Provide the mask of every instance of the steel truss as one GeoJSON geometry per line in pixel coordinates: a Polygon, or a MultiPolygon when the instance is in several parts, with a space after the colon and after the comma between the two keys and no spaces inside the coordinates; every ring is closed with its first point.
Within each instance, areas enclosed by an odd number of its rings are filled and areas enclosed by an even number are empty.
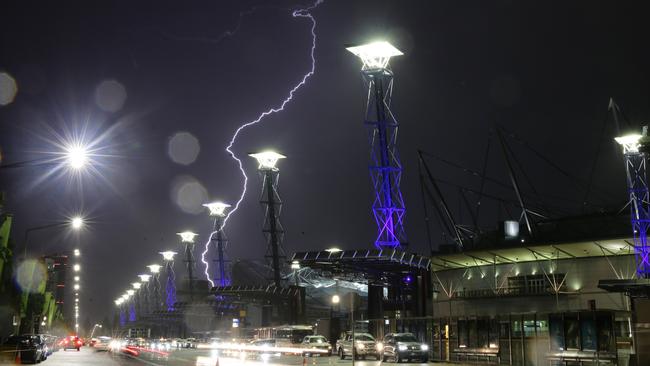
{"type": "Polygon", "coordinates": [[[370,144],[370,161],[369,170],[375,194],[373,205],[373,212],[378,228],[378,233],[375,245],[378,249],[385,248],[399,248],[407,243],[406,233],[404,228],[405,206],[400,187],[402,167],[399,157],[397,146],[398,129],[399,125],[390,109],[393,85],[393,72],[387,67],[376,69],[364,69],[362,73],[364,82],[368,90],[365,118],[370,144]]]}

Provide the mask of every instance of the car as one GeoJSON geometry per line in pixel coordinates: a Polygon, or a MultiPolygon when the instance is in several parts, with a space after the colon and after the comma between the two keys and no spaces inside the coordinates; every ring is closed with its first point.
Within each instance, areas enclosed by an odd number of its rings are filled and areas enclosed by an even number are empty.
{"type": "MultiPolygon", "coordinates": [[[[326,351],[327,356],[332,356],[332,347],[327,338],[321,335],[315,335],[311,336],[305,336],[300,346],[304,349],[313,349],[322,351],[326,351]]],[[[308,351],[303,351],[303,356],[310,356],[313,354],[308,351]]],[[[315,353],[321,355],[326,354],[321,352],[320,352],[315,353]]]]}
{"type": "Polygon", "coordinates": [[[0,347],[0,354],[3,358],[6,358],[13,363],[17,359],[19,359],[21,363],[39,363],[47,358],[46,351],[43,347],[43,343],[40,336],[32,335],[20,335],[18,336],[10,336],[0,347]]]}
{"type": "Polygon", "coordinates": [[[79,352],[83,344],[83,341],[78,337],[73,335],[62,339],[59,343],[59,344],[64,351],[68,349],[75,349],[79,352]]]}
{"type": "Polygon", "coordinates": [[[352,356],[354,350],[355,357],[364,359],[368,356],[371,356],[378,360],[382,357],[380,351],[377,347],[377,343],[374,337],[368,333],[358,333],[354,334],[354,347],[353,344],[353,333],[348,331],[342,334],[341,338],[336,342],[336,350],[341,360],[348,356],[352,356]]]}
{"type": "Polygon", "coordinates": [[[382,361],[391,360],[398,363],[407,360],[419,360],[422,362],[427,362],[429,355],[429,349],[428,345],[420,341],[411,333],[390,333],[385,336],[383,342],[382,361]]]}

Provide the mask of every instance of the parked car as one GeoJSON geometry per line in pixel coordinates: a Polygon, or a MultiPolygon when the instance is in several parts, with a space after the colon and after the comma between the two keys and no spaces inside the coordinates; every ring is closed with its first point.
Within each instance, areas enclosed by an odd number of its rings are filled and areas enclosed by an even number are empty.
{"type": "Polygon", "coordinates": [[[43,347],[42,339],[38,336],[32,335],[21,335],[19,336],[10,336],[0,347],[0,354],[4,360],[7,360],[13,363],[18,357],[22,363],[39,363],[47,358],[46,351],[43,347]]]}
{"type": "MultiPolygon", "coordinates": [[[[304,349],[313,349],[322,351],[326,351],[327,356],[332,356],[332,349],[331,345],[327,339],[327,338],[321,335],[315,335],[311,336],[305,336],[300,346],[304,349]]],[[[308,351],[303,351],[303,356],[310,356],[313,354],[308,351]]],[[[318,352],[316,354],[322,355],[326,353],[318,352]]]]}
{"type": "Polygon", "coordinates": [[[368,333],[355,333],[354,338],[354,344],[353,346],[352,332],[345,332],[335,345],[340,359],[344,359],[348,356],[352,357],[353,351],[357,358],[365,359],[367,356],[371,356],[378,360],[382,357],[380,351],[377,347],[377,343],[374,337],[368,333]]]}
{"type": "Polygon", "coordinates": [[[42,335],[43,338],[47,346],[47,354],[48,356],[52,354],[54,352],[58,351],[59,347],[58,346],[58,338],[55,336],[45,334],[47,335],[42,335]]]}
{"type": "Polygon", "coordinates": [[[386,361],[390,359],[395,362],[401,362],[405,360],[419,360],[422,362],[428,362],[429,350],[428,345],[421,342],[411,333],[392,333],[386,335],[384,338],[383,345],[382,360],[386,361]]]}
{"type": "Polygon", "coordinates": [[[80,352],[80,349],[83,344],[83,342],[79,337],[75,336],[69,336],[64,338],[58,343],[65,352],[68,349],[75,349],[80,352]]]}

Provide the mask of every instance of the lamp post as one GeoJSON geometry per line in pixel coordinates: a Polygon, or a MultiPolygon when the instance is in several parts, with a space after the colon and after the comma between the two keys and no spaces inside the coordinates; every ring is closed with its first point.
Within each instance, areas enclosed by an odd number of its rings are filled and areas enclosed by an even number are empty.
{"type": "Polygon", "coordinates": [[[287,157],[273,151],[264,151],[264,152],[249,154],[252,157],[256,159],[259,165],[258,168],[263,178],[263,187],[260,202],[265,208],[265,219],[263,228],[263,232],[267,238],[268,245],[270,248],[273,273],[273,281],[276,287],[281,287],[280,259],[282,248],[281,246],[284,233],[279,217],[282,203],[277,190],[279,171],[276,166],[278,161],[287,157]]]}
{"type": "MultiPolygon", "coordinates": [[[[27,250],[28,246],[29,234],[35,231],[39,231],[52,228],[56,228],[70,226],[73,230],[78,231],[83,228],[84,224],[84,219],[79,216],[75,216],[67,221],[63,221],[29,228],[28,227],[25,231],[23,242],[24,254],[24,258],[27,258],[27,250]]],[[[76,253],[78,253],[78,249],[76,249],[75,256],[79,256],[76,253]]]]}
{"type": "Polygon", "coordinates": [[[26,167],[55,165],[56,166],[66,166],[70,169],[75,170],[80,170],[91,163],[91,154],[87,147],[80,144],[70,144],[61,152],[57,153],[58,157],[54,158],[48,157],[40,158],[31,160],[0,165],[0,169],[13,169],[26,167]]]}
{"type": "Polygon", "coordinates": [[[89,338],[93,339],[92,338],[97,327],[102,328],[102,325],[100,324],[94,324],[94,326],[93,327],[89,338]]]}
{"type": "Polygon", "coordinates": [[[159,277],[160,277],[160,270],[162,266],[158,264],[152,264],[147,266],[153,278],[152,283],[148,286],[153,286],[153,289],[150,287],[149,290],[152,295],[152,304],[150,304],[151,312],[155,312],[161,309],[161,289],[159,277]]]}

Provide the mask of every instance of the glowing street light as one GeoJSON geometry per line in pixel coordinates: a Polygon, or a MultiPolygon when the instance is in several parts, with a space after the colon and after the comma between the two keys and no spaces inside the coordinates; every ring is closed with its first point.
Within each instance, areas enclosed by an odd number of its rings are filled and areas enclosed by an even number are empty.
{"type": "Polygon", "coordinates": [[[74,276],[74,280],[75,282],[79,282],[80,281],[80,277],[78,276],[74,276]]]}
{"type": "Polygon", "coordinates": [[[263,170],[276,170],[276,166],[277,162],[282,159],[287,157],[283,155],[272,151],[265,151],[258,153],[252,153],[248,155],[257,160],[259,165],[258,169],[263,170]]]}
{"type": "Polygon", "coordinates": [[[152,264],[147,266],[152,274],[156,274],[159,273],[162,266],[157,264],[152,264]]]}
{"type": "Polygon", "coordinates": [[[363,64],[362,70],[383,69],[387,67],[391,57],[404,55],[404,54],[387,41],[378,41],[367,44],[356,46],[347,47],[346,49],[362,60],[363,64]]]}
{"type": "Polygon", "coordinates": [[[174,256],[178,253],[177,252],[171,251],[165,251],[163,252],[158,252],[164,257],[162,258],[166,261],[172,261],[174,260],[174,256]]]}
{"type": "Polygon", "coordinates": [[[141,288],[142,283],[140,282],[135,282],[131,284],[135,290],[137,290],[141,288]]]}
{"type": "Polygon", "coordinates": [[[73,271],[75,272],[79,272],[80,270],[80,265],[78,264],[74,264],[73,267],[73,271]]]}
{"type": "Polygon", "coordinates": [[[80,250],[78,249],[74,249],[74,252],[73,253],[75,257],[79,257],[80,255],[80,250]]]}
{"type": "Polygon", "coordinates": [[[327,252],[332,253],[338,253],[342,251],[341,249],[334,247],[330,248],[324,250],[327,252]]]}
{"type": "Polygon", "coordinates": [[[299,261],[295,260],[293,261],[292,262],[290,268],[293,270],[298,270],[300,269],[300,265],[299,261]]]}
{"type": "Polygon", "coordinates": [[[128,296],[129,297],[133,296],[135,292],[134,290],[130,289],[126,291],[126,293],[128,296]]]}
{"type": "Polygon", "coordinates": [[[71,146],[67,148],[65,153],[66,163],[72,168],[76,170],[80,169],[84,167],[88,161],[88,152],[86,148],[82,146],[76,145],[75,146],[71,146]]]}
{"type": "Polygon", "coordinates": [[[208,208],[210,212],[210,216],[216,216],[221,217],[225,216],[225,209],[231,207],[231,205],[222,202],[216,201],[218,202],[213,202],[201,205],[208,208]]]}
{"type": "Polygon", "coordinates": [[[151,275],[147,274],[139,274],[138,276],[140,279],[142,283],[144,283],[148,282],[151,277],[151,275]]]}
{"type": "Polygon", "coordinates": [[[190,231],[183,231],[185,232],[176,233],[181,237],[181,241],[185,243],[185,242],[189,243],[193,243],[196,236],[198,236],[199,235],[195,233],[190,231]]]}
{"type": "Polygon", "coordinates": [[[338,304],[340,302],[340,298],[338,294],[337,296],[336,294],[332,296],[332,303],[334,304],[338,304]]]}
{"type": "MultiPolygon", "coordinates": [[[[72,228],[76,230],[81,229],[84,223],[84,221],[82,217],[78,216],[71,218],[71,224],[72,228]]],[[[76,253],[75,255],[77,255],[76,253]]]]}
{"type": "Polygon", "coordinates": [[[639,134],[624,135],[626,136],[616,137],[614,140],[622,146],[623,146],[624,154],[631,153],[638,153],[641,145],[641,140],[643,136],[639,134]]]}
{"type": "Polygon", "coordinates": [[[78,284],[74,284],[74,290],[79,290],[80,289],[80,285],[78,284]]]}

